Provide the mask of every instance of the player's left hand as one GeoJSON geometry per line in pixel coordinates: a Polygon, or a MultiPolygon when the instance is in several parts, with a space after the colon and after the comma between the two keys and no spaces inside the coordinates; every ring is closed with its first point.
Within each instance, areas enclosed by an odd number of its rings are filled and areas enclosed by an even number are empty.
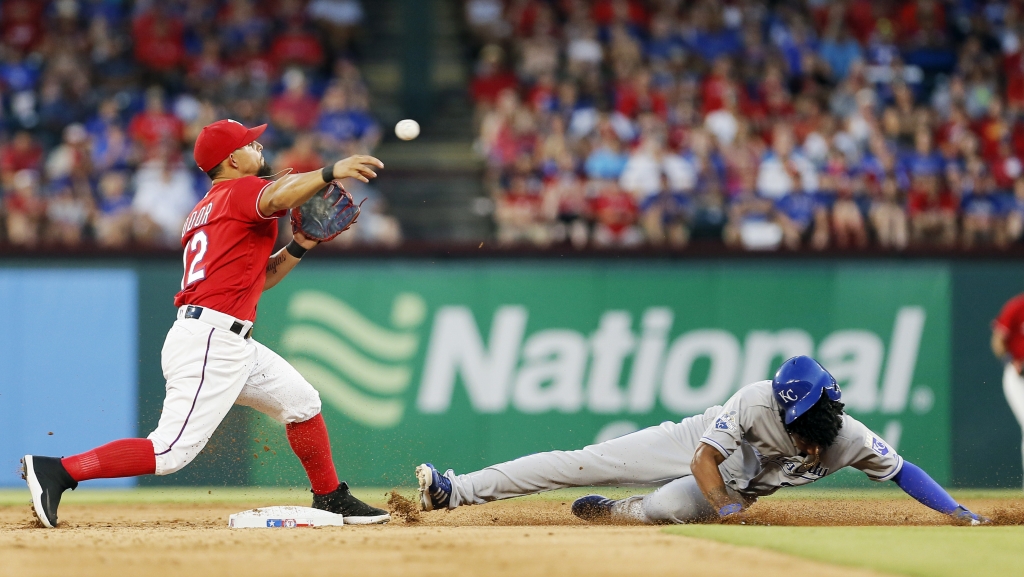
{"type": "Polygon", "coordinates": [[[961,505],[951,514],[955,521],[959,524],[974,526],[991,524],[993,522],[989,518],[972,512],[961,505]]]}
{"type": "Polygon", "coordinates": [[[312,239],[307,238],[300,230],[293,231],[293,240],[303,248],[307,250],[313,248],[319,244],[319,241],[312,239]]]}

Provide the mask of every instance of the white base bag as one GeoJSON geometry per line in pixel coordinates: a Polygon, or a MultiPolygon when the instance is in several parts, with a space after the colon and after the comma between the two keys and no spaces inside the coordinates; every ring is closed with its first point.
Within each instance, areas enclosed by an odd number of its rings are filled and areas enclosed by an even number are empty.
{"type": "Polygon", "coordinates": [[[273,506],[249,510],[230,515],[229,528],[291,528],[337,526],[344,526],[342,515],[308,507],[292,506],[273,506]]]}

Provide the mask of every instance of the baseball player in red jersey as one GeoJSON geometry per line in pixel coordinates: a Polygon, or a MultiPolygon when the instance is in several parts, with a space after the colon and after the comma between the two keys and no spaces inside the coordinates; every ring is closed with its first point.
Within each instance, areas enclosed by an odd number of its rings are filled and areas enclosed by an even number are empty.
{"type": "Polygon", "coordinates": [[[343,515],[346,524],[386,523],[390,518],[387,512],[361,502],[350,493],[347,483],[339,482],[317,391],[284,359],[251,337],[261,293],[274,286],[296,266],[304,253],[318,243],[295,230],[290,245],[271,255],[277,234],[277,217],[302,204],[334,179],[354,178],[367,183],[384,164],[372,156],[353,156],[318,171],[283,176],[275,181],[265,180],[271,173],[257,140],[267,125],[247,129],[234,120],[221,120],[204,128],[195,142],[194,156],[198,166],[212,178],[214,184],[185,221],[182,234],[184,275],[176,298],[177,318],[167,335],[160,357],[167,390],[158,426],[146,439],[120,439],[78,455],[62,458],[25,455],[22,471],[29,487],[35,513],[45,527],[57,526],[57,510],[62,493],[88,479],[170,474],[184,467],[200,452],[234,403],[251,407],[285,424],[288,441],[304,467],[312,485],[313,507],[343,515]]]}
{"type": "MultiPolygon", "coordinates": [[[[991,342],[991,348],[996,357],[1005,362],[1003,381],[1003,389],[1008,403],[1020,425],[1024,430],[1024,377],[1022,373],[1024,369],[1024,293],[1012,298],[1005,304],[998,317],[993,322],[993,332],[991,342]]],[[[1022,458],[1024,458],[1024,441],[1022,441],[1022,458]]]]}

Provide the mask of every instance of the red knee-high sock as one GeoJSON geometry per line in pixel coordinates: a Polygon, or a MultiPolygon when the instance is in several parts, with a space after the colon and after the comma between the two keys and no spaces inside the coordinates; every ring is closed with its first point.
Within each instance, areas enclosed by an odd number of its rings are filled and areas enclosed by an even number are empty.
{"type": "Polygon", "coordinates": [[[133,438],[117,440],[81,454],[63,458],[62,463],[72,478],[79,482],[91,479],[128,477],[154,474],[156,465],[153,443],[148,439],[133,438]]]}
{"type": "Polygon", "coordinates": [[[320,413],[307,421],[296,423],[287,423],[286,428],[287,438],[294,452],[298,457],[307,473],[314,494],[322,495],[333,492],[340,485],[332,457],[330,442],[326,426],[320,413]]]}

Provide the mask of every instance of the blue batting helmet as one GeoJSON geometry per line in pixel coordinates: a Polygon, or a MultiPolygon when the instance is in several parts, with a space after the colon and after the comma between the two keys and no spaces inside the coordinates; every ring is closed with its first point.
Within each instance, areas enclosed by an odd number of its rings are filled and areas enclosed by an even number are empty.
{"type": "Polygon", "coordinates": [[[788,359],[778,370],[772,382],[773,393],[784,410],[784,423],[788,425],[816,404],[824,392],[832,401],[840,401],[841,391],[833,376],[816,361],[810,357],[801,355],[788,359]]]}

